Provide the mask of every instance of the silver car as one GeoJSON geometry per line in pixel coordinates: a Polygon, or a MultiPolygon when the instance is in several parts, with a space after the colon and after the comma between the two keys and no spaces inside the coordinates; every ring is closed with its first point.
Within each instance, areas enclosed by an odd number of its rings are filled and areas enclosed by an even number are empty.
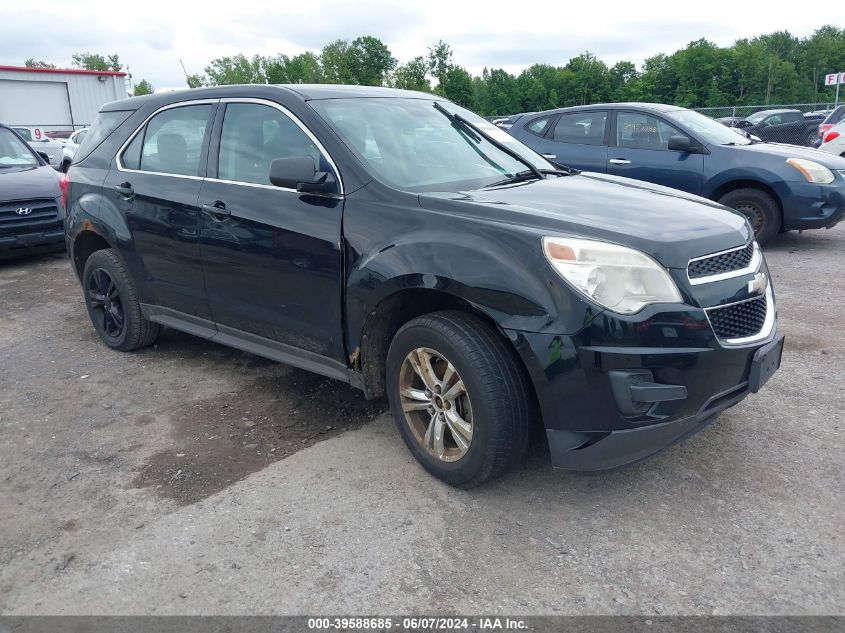
{"type": "Polygon", "coordinates": [[[85,128],[73,132],[65,142],[62,151],[62,158],[60,168],[62,172],[66,172],[71,164],[75,154],[87,133],[89,128],[85,128]]]}

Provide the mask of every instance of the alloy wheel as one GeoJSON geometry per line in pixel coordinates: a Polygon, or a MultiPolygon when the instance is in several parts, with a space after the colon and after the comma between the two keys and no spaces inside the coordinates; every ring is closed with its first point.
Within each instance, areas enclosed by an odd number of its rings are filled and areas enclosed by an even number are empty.
{"type": "Polygon", "coordinates": [[[102,327],[102,331],[110,338],[118,338],[123,331],[125,319],[122,303],[115,283],[108,271],[98,268],[92,272],[87,285],[87,294],[88,304],[92,314],[92,319],[102,327]]]}
{"type": "Polygon", "coordinates": [[[430,348],[420,347],[412,350],[405,358],[400,369],[399,384],[400,400],[405,419],[416,441],[430,454],[443,462],[453,462],[462,458],[470,448],[474,431],[473,410],[464,382],[452,363],[440,353],[430,348]]]}

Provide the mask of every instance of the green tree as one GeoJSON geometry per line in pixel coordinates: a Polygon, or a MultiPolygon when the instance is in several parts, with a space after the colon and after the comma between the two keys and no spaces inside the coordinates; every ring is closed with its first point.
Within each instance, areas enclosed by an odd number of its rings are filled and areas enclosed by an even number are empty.
{"type": "Polygon", "coordinates": [[[195,74],[186,76],[186,83],[189,88],[198,88],[205,85],[208,85],[207,79],[204,75],[195,74]]]}
{"type": "Polygon", "coordinates": [[[428,70],[428,65],[426,61],[422,56],[418,56],[406,63],[397,67],[391,79],[391,85],[397,88],[427,92],[431,92],[431,86],[427,76],[428,70]]]}
{"type": "Polygon", "coordinates": [[[278,84],[321,83],[323,79],[322,70],[318,56],[311,52],[306,52],[290,58],[286,55],[280,55],[274,58],[266,58],[263,63],[267,83],[278,84]]]}
{"type": "Polygon", "coordinates": [[[452,66],[445,74],[439,87],[439,94],[462,106],[475,110],[479,106],[474,98],[473,83],[473,79],[469,72],[463,68],[458,66],[452,66]]]}
{"type": "Polygon", "coordinates": [[[364,36],[355,39],[348,48],[347,63],[348,71],[354,83],[359,85],[382,86],[390,72],[396,68],[397,62],[386,45],[380,39],[370,36],[364,36]]]}
{"type": "Polygon", "coordinates": [[[144,79],[141,79],[135,86],[133,92],[133,96],[139,96],[146,95],[154,93],[154,88],[151,83],[144,79]]]}
{"type": "Polygon", "coordinates": [[[119,60],[118,54],[104,56],[100,54],[85,52],[80,53],[74,53],[72,56],[72,62],[74,66],[87,70],[104,71],[121,71],[123,67],[119,60]]]}
{"type": "Polygon", "coordinates": [[[24,62],[25,67],[32,68],[40,68],[55,69],[56,67],[55,65],[41,60],[36,60],[33,58],[29,58],[24,62]]]}
{"type": "Polygon", "coordinates": [[[324,46],[319,57],[322,70],[323,81],[327,83],[344,84],[353,83],[352,77],[349,70],[349,44],[346,40],[338,39],[324,46]]]}
{"type": "Polygon", "coordinates": [[[260,84],[268,83],[264,70],[264,59],[257,55],[249,59],[241,53],[230,57],[223,57],[212,60],[205,70],[207,85],[260,84]]]}

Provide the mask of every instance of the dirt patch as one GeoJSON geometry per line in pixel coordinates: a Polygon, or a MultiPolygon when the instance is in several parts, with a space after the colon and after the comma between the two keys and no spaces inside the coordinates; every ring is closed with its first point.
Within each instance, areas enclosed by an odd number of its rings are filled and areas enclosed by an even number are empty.
{"type": "Polygon", "coordinates": [[[315,443],[367,423],[388,408],[385,400],[366,401],[361,392],[340,382],[303,371],[294,370],[282,377],[260,378],[245,388],[181,407],[168,412],[172,426],[173,448],[151,456],[132,481],[135,487],[155,487],[159,493],[182,504],[190,504],[215,493],[248,475],[315,443]]]}

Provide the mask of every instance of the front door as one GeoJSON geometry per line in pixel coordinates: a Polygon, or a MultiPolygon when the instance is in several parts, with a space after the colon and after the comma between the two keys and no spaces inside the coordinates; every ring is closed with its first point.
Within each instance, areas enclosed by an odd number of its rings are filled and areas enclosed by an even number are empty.
{"type": "Polygon", "coordinates": [[[703,155],[668,149],[668,138],[673,135],[687,135],[662,119],[645,113],[629,111],[617,111],[613,142],[608,149],[607,173],[650,182],[695,194],[700,194],[703,174],[703,155]]]}
{"type": "Polygon", "coordinates": [[[200,239],[207,290],[213,318],[222,335],[253,335],[259,345],[268,340],[340,361],[344,358],[342,332],[342,261],[340,245],[343,200],[340,195],[308,195],[274,186],[269,181],[270,162],[279,157],[308,156],[323,170],[334,170],[321,147],[299,121],[278,105],[268,102],[230,102],[217,117],[206,179],[200,193],[200,239]]]}
{"type": "Polygon", "coordinates": [[[210,319],[210,310],[206,300],[198,236],[198,200],[213,115],[216,104],[212,102],[186,105],[164,109],[150,119],[134,136],[117,161],[117,168],[110,171],[104,184],[104,192],[126,219],[134,252],[142,268],[133,276],[143,280],[144,301],[203,319],[210,319]]]}

